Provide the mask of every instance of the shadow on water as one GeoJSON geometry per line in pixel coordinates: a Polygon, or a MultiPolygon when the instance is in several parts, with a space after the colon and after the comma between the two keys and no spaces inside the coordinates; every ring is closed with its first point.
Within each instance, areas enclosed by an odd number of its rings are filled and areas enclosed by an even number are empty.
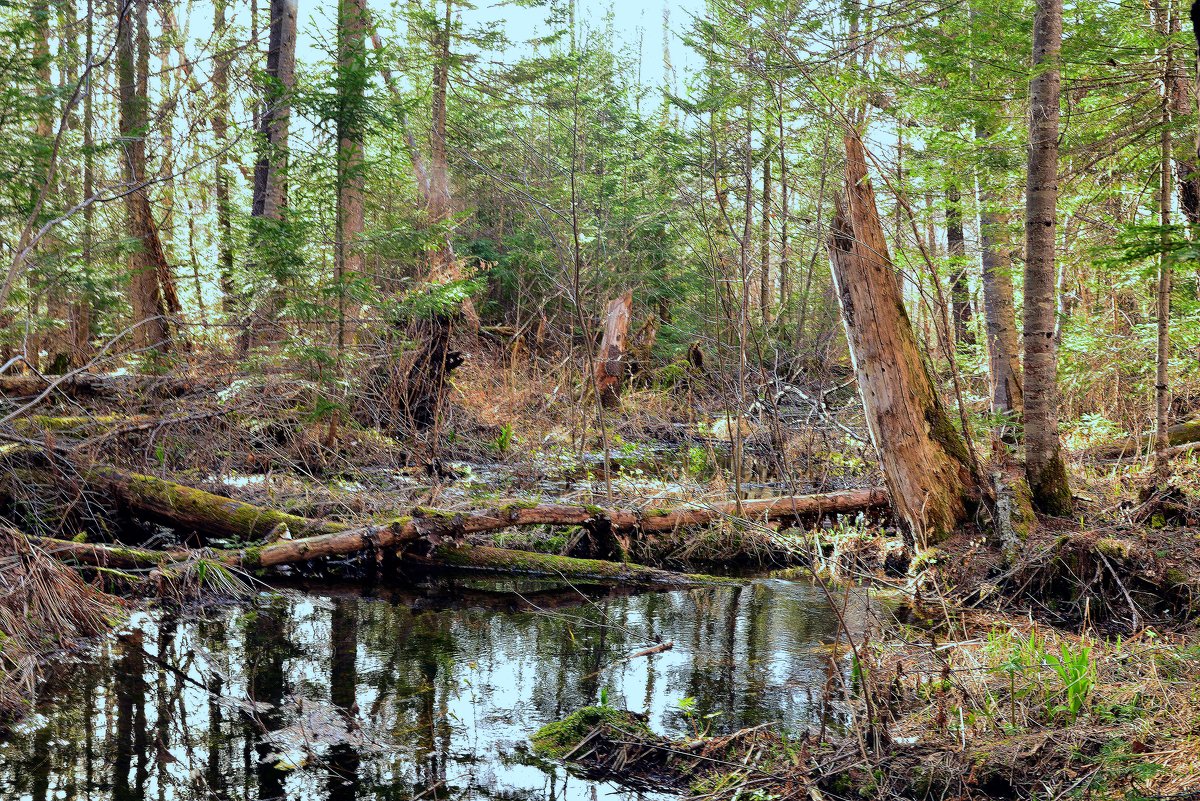
{"type": "MultiPolygon", "coordinates": [[[[0,797],[33,799],[409,799],[420,798],[593,799],[601,796],[648,797],[613,785],[577,778],[529,753],[526,738],[541,725],[604,697],[612,704],[647,713],[652,727],[671,735],[687,734],[693,724],[680,712],[679,701],[694,698],[696,718],[709,716],[715,732],[775,721],[796,732],[832,714],[819,700],[831,666],[826,645],[836,636],[836,620],[819,589],[806,583],[760,578],[744,585],[637,594],[581,591],[531,582],[443,578],[419,591],[390,589],[371,594],[334,586],[262,596],[244,604],[176,615],[168,612],[139,613],[126,628],[71,665],[31,716],[0,747],[0,797]],[[655,641],[672,641],[675,649],[636,659],[625,659],[655,641]]],[[[846,616],[861,627],[870,608],[866,595],[852,595],[846,616]]]]}

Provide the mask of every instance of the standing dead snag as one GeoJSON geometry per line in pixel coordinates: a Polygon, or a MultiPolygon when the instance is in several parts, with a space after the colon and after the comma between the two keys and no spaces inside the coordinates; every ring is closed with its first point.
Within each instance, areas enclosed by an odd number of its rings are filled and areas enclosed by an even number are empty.
{"type": "Polygon", "coordinates": [[[965,520],[968,509],[982,494],[970,469],[965,445],[936,393],[907,314],[895,270],[891,262],[867,170],[863,146],[857,136],[849,133],[846,137],[845,196],[839,198],[828,247],[833,278],[872,441],[876,448],[893,506],[921,545],[941,540],[965,520]]]}
{"type": "Polygon", "coordinates": [[[632,291],[627,291],[623,297],[608,302],[604,317],[604,327],[599,356],[595,369],[597,391],[605,408],[615,408],[619,402],[621,380],[625,364],[627,349],[627,338],[632,306],[632,291]]]}

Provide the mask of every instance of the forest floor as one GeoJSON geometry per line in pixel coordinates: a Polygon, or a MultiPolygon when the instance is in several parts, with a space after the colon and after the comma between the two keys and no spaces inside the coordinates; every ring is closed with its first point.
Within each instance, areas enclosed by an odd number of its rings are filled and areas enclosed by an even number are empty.
{"type": "MultiPolygon", "coordinates": [[[[768,729],[665,744],[631,720],[606,711],[575,719],[573,735],[592,746],[585,753],[561,743],[550,751],[587,771],[622,770],[710,797],[1030,798],[1200,795],[1200,464],[1186,452],[1175,459],[1172,482],[1148,494],[1140,465],[1074,463],[1079,517],[1040,521],[1014,549],[971,529],[916,555],[888,520],[865,515],[802,529],[723,517],[710,525],[667,533],[637,558],[672,567],[800,564],[822,581],[879,583],[909,596],[906,615],[860,637],[847,637],[831,656],[844,680],[824,689],[845,708],[849,723],[790,739],[768,729]]],[[[264,507],[323,521],[382,520],[422,505],[454,513],[501,501],[623,505],[640,509],[726,501],[738,490],[745,496],[793,495],[881,485],[853,399],[806,386],[799,391],[822,402],[761,403],[757,412],[730,414],[721,385],[683,376],[672,389],[634,387],[599,427],[595,407],[576,402],[566,366],[560,375],[471,358],[459,372],[439,430],[403,443],[376,411],[385,392],[367,376],[349,408],[330,408],[317,385],[282,377],[252,378],[199,369],[183,391],[148,387],[85,398],[56,394],[17,426],[13,445],[64,454],[62,464],[103,464],[159,476],[264,507]],[[744,436],[744,449],[732,448],[731,428],[744,436]]],[[[33,472],[6,453],[6,515],[29,533],[66,540],[135,538],[131,546],[175,548],[231,544],[147,524],[69,468],[33,472]]],[[[580,539],[579,525],[472,534],[474,544],[550,553],[571,553],[580,539]]],[[[84,636],[96,632],[111,574],[92,571],[84,636]]],[[[32,641],[17,651],[26,684],[37,671],[27,663],[42,647],[32,641]]],[[[35,556],[47,584],[78,581],[35,556]]],[[[0,607],[11,611],[29,600],[12,594],[0,607]]]]}

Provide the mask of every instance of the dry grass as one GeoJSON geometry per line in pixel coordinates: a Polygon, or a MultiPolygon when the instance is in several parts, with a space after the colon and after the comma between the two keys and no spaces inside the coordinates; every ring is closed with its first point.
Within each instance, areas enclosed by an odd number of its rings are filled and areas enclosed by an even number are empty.
{"type": "Polygon", "coordinates": [[[43,666],[54,652],[70,646],[79,640],[105,631],[122,604],[120,600],[98,590],[87,583],[73,570],[33,545],[20,533],[6,526],[0,526],[0,682],[0,718],[10,719],[23,712],[37,685],[43,666]]]}

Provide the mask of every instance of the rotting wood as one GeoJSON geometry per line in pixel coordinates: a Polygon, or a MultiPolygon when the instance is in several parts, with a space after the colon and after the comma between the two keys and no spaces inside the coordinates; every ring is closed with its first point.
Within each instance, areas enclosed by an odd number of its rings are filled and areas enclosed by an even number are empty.
{"type": "Polygon", "coordinates": [[[627,340],[632,308],[632,291],[608,303],[604,315],[604,326],[600,349],[595,368],[596,390],[605,408],[615,408],[619,403],[622,379],[627,359],[627,340]]]}
{"type": "Polygon", "coordinates": [[[835,286],[870,434],[896,511],[920,545],[933,544],[953,532],[968,517],[968,510],[983,493],[972,473],[969,454],[961,433],[955,428],[934,387],[905,308],[896,273],[888,251],[866,165],[863,143],[852,133],[846,136],[845,196],[839,198],[828,248],[835,286]]]}

